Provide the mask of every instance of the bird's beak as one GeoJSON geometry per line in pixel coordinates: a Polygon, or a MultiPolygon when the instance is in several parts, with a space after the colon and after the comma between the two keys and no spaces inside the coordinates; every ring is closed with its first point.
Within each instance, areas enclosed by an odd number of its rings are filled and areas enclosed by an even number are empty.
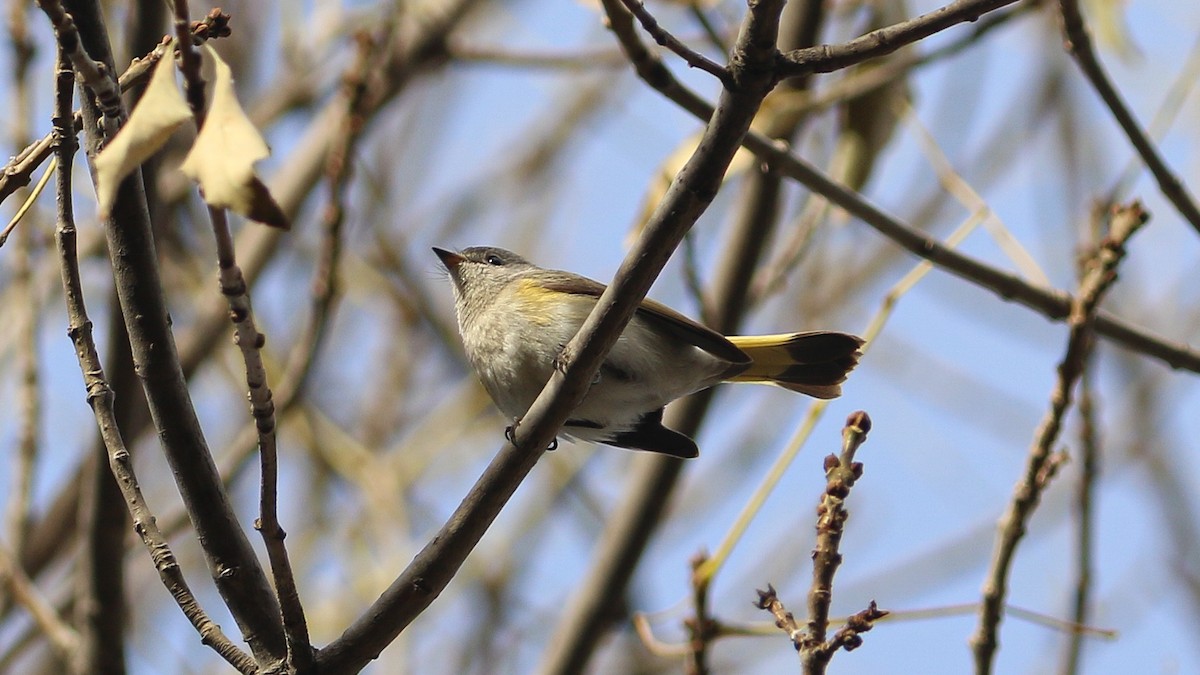
{"type": "Polygon", "coordinates": [[[465,257],[455,252],[436,247],[431,248],[439,258],[448,271],[452,273],[456,271],[457,267],[462,263],[466,261],[465,257]]]}

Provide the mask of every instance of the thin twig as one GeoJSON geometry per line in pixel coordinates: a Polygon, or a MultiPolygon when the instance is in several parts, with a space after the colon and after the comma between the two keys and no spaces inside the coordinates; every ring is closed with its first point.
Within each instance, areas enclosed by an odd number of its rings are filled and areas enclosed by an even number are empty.
{"type": "Polygon", "coordinates": [[[454,62],[460,63],[525,68],[560,70],[609,70],[623,68],[627,63],[620,51],[612,48],[583,49],[560,52],[540,51],[536,52],[522,51],[476,44],[477,38],[473,35],[471,39],[453,40],[447,48],[454,62]]]}
{"type": "Polygon", "coordinates": [[[878,63],[872,63],[870,67],[853,71],[843,79],[831,83],[828,87],[816,92],[801,105],[802,111],[806,113],[819,112],[858,97],[868,95],[905,77],[926,66],[938,63],[975,45],[985,36],[1015,19],[1029,13],[1037,7],[1036,2],[1024,2],[1010,9],[991,13],[981,19],[970,30],[950,41],[928,51],[916,50],[906,50],[878,63]]]}
{"type": "Polygon", "coordinates": [[[72,339],[83,375],[89,404],[92,408],[109,456],[110,467],[126,500],[135,528],[149,552],[162,581],[201,637],[203,643],[210,646],[242,673],[254,673],[258,669],[253,659],[230,641],[204,611],[189,588],[178,564],[143,497],[113,410],[113,393],[106,380],[92,336],[92,324],[86,313],[78,264],[76,234],[72,203],[71,172],[76,145],[70,109],[74,74],[60,54],[54,124],[56,153],[60,169],[57,173],[56,197],[58,208],[56,236],[69,325],[68,333],[72,339]]]}
{"type": "Polygon", "coordinates": [[[845,501],[858,478],[862,476],[862,464],[854,461],[854,457],[870,430],[870,419],[865,412],[857,411],[849,416],[843,431],[843,445],[839,455],[829,455],[823,460],[827,483],[818,509],[817,540],[813,555],[813,578],[808,597],[808,618],[802,626],[780,600],[773,586],[768,584],[766,591],[758,590],[757,607],[771,613],[775,619],[775,625],[786,634],[798,653],[805,674],[814,675],[824,673],[834,654],[841,649],[852,651],[862,644],[861,634],[872,629],[876,621],[888,615],[888,611],[879,609],[872,600],[869,607],[848,618],[843,626],[831,637],[827,638],[833,579],[842,559],[839,549],[848,513],[845,508],[845,501]]]}
{"type": "Polygon", "coordinates": [[[0,546],[0,587],[8,587],[14,600],[28,611],[40,630],[45,634],[56,651],[66,660],[76,651],[79,643],[79,636],[58,614],[51,603],[39,591],[20,566],[14,555],[5,547],[0,546]]]}
{"type": "Polygon", "coordinates": [[[15,191],[29,184],[35,171],[52,153],[53,138],[50,133],[26,147],[6,164],[0,174],[0,203],[15,191]]]}
{"type": "Polygon", "coordinates": [[[807,602],[808,616],[799,646],[801,662],[805,672],[817,675],[823,673],[834,653],[840,648],[854,649],[861,640],[856,634],[870,629],[871,621],[879,617],[873,601],[869,610],[871,617],[864,626],[855,624],[853,619],[831,639],[827,639],[833,579],[841,562],[840,543],[848,516],[845,506],[845,501],[858,478],[862,476],[862,463],[853,461],[857,450],[866,439],[871,427],[870,417],[864,411],[857,411],[849,416],[843,429],[843,443],[840,455],[829,454],[824,461],[827,484],[817,511],[818,515],[816,544],[813,553],[813,574],[807,602]]]}
{"type": "Polygon", "coordinates": [[[792,612],[788,611],[778,596],[776,589],[769,583],[766,591],[757,590],[758,598],[754,606],[770,613],[775,619],[775,626],[786,634],[798,652],[803,644],[804,631],[792,612]]]}
{"type": "Polygon", "coordinates": [[[847,42],[836,45],[823,45],[794,50],[781,55],[778,73],[781,78],[804,76],[814,73],[833,72],[894,51],[958,24],[974,21],[986,13],[1014,3],[1020,0],[956,0],[946,6],[900,23],[873,31],[847,42]]]}
{"type": "Polygon", "coordinates": [[[10,235],[25,217],[44,189],[53,173],[55,166],[53,158],[35,186],[29,193],[8,223],[0,233],[0,247],[4,246],[10,235]]]}
{"type": "MultiPolygon", "coordinates": [[[[47,133],[44,137],[26,147],[0,170],[0,202],[4,201],[13,191],[28,184],[34,171],[52,154],[53,133],[47,133]]],[[[148,79],[154,67],[165,54],[171,42],[169,36],[164,36],[163,41],[143,57],[134,60],[118,78],[119,88],[122,94],[148,79]]],[[[226,37],[231,33],[228,24],[230,16],[215,8],[205,19],[192,24],[191,33],[196,44],[206,40],[226,37]]],[[[73,117],[73,126],[77,131],[83,121],[80,112],[76,111],[73,117]]]]}
{"type": "Polygon", "coordinates": [[[1076,0],[1060,0],[1063,31],[1067,48],[1087,78],[1110,111],[1155,179],[1162,193],[1197,232],[1200,232],[1200,208],[1179,177],[1171,170],[1155,147],[1153,141],[1137,121],[1103,68],[1094,50],[1076,0]]]}
{"type": "MultiPolygon", "coordinates": [[[[1018,302],[1053,320],[1061,321],[1068,317],[1072,300],[1070,295],[1062,291],[1040,287],[969,256],[950,250],[923,232],[880,210],[856,192],[833,180],[810,163],[791,152],[785,144],[750,130],[743,139],[743,146],[782,174],[799,182],[859,219],[906,250],[938,267],[990,291],[1006,300],[1018,302]]],[[[1200,373],[1200,353],[1185,344],[1173,342],[1101,310],[1095,317],[1094,332],[1131,350],[1162,361],[1172,367],[1200,373]]],[[[649,85],[697,117],[706,120],[714,113],[712,105],[683,85],[643,46],[628,52],[638,75],[649,85]]]]}
{"type": "Polygon", "coordinates": [[[636,632],[643,645],[650,653],[660,657],[678,658],[688,656],[689,648],[685,645],[662,642],[654,635],[653,629],[646,614],[639,612],[631,616],[631,621],[636,632]]]}
{"type": "MultiPolygon", "coordinates": [[[[1080,450],[1082,467],[1076,492],[1076,575],[1071,620],[1075,625],[1085,625],[1089,617],[1094,579],[1092,572],[1094,559],[1093,530],[1095,523],[1094,495],[1100,471],[1101,460],[1093,389],[1091,381],[1092,370],[1088,367],[1081,376],[1078,409],[1080,420],[1080,450]]],[[[1065,663],[1062,672],[1067,675],[1074,675],[1080,672],[1085,634],[1081,631],[1072,631],[1068,635],[1065,663]]]]}
{"type": "MultiPolygon", "coordinates": [[[[873,599],[868,603],[868,607],[849,617],[844,624],[830,639],[814,648],[814,654],[820,654],[822,660],[826,664],[838,650],[853,651],[862,645],[861,634],[870,631],[878,620],[885,618],[891,613],[887,610],[880,610],[873,599]]],[[[815,673],[824,672],[824,668],[805,671],[815,673]]]]}
{"type": "Polygon", "coordinates": [[[694,614],[685,621],[689,637],[685,670],[688,675],[706,675],[710,672],[708,665],[708,647],[717,635],[717,625],[708,608],[708,595],[710,578],[694,573],[704,565],[707,555],[702,551],[692,558],[690,566],[692,571],[690,578],[692,589],[691,596],[694,614]]]}
{"type": "MultiPolygon", "coordinates": [[[[37,336],[41,306],[33,300],[34,282],[32,260],[35,254],[35,239],[27,226],[19,235],[12,259],[12,282],[16,296],[24,299],[15,352],[20,382],[17,418],[17,449],[11,474],[13,486],[5,507],[5,530],[14,559],[19,560],[24,550],[32,513],[32,492],[40,445],[39,423],[42,415],[39,387],[40,373],[37,345],[37,336]]],[[[12,0],[8,6],[9,41],[13,51],[10,56],[14,86],[11,98],[11,138],[17,148],[27,143],[29,135],[29,121],[33,113],[30,92],[29,67],[34,56],[34,46],[29,35],[26,13],[27,5],[19,0],[12,0]]],[[[29,210],[48,180],[49,171],[30,192],[9,225],[0,235],[0,247],[11,231],[29,210]]]]}
{"type": "Polygon", "coordinates": [[[1064,458],[1053,452],[1076,383],[1081,375],[1092,340],[1097,308],[1104,295],[1116,278],[1116,268],[1123,257],[1127,240],[1148,218],[1137,203],[1117,209],[1112,216],[1110,229],[1080,283],[1078,294],[1072,301],[1068,321],[1069,335],[1064,356],[1058,368],[1058,378],[1051,396],[1049,410],[1038,427],[1023,471],[1014,489],[1013,497],[1001,521],[991,563],[983,588],[978,627],[971,640],[977,674],[986,675],[992,670],[1012,562],[1029,520],[1045,488],[1064,458]]]}
{"type": "Polygon", "coordinates": [[[70,60],[74,70],[81,79],[83,84],[96,96],[96,102],[104,117],[104,131],[110,137],[116,133],[125,119],[125,112],[120,96],[120,87],[112,72],[105,63],[95,60],[84,49],[78,29],[72,16],[65,11],[58,0],[38,0],[38,5],[50,20],[53,26],[57,40],[70,60]]]}
{"type": "Polygon", "coordinates": [[[685,60],[690,67],[697,68],[716,76],[726,88],[735,86],[729,70],[725,67],[711,60],[690,48],[660,25],[640,0],[620,0],[624,5],[638,20],[646,31],[659,45],[667,48],[685,60]]]}
{"type": "MultiPolygon", "coordinates": [[[[1035,625],[1066,634],[1077,634],[1091,639],[1116,640],[1119,636],[1117,630],[1075,623],[1019,606],[1006,603],[1003,609],[1006,615],[1035,625]]],[[[980,602],[974,602],[911,610],[891,610],[888,616],[889,621],[909,621],[933,619],[979,613],[980,602]]]]}
{"type": "MultiPolygon", "coordinates": [[[[256,327],[248,286],[237,263],[234,244],[225,209],[209,206],[208,210],[216,244],[220,292],[228,302],[230,317],[234,325],[234,340],[244,361],[251,412],[257,432],[261,466],[260,515],[254,524],[263,537],[275,586],[287,648],[286,661],[289,667],[302,674],[312,671],[314,660],[313,651],[291,564],[284,542],[286,535],[278,520],[277,505],[278,464],[275,408],[261,352],[266,337],[256,327]]],[[[199,55],[190,39],[191,34],[187,0],[174,0],[173,6],[177,42],[180,51],[185,94],[199,132],[205,123],[205,82],[201,76],[199,55]]]]}

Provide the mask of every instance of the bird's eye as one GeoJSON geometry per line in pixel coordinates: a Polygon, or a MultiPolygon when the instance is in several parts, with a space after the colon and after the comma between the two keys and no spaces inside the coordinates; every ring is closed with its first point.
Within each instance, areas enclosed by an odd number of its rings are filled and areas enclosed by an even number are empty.
{"type": "Polygon", "coordinates": [[[499,255],[495,254],[490,254],[486,256],[485,260],[486,264],[498,266],[503,265],[503,260],[499,255]]]}

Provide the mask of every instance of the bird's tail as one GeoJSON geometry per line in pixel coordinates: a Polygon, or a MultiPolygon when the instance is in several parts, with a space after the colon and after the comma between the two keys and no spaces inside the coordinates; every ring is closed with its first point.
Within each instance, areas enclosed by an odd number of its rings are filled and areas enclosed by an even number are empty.
{"type": "Polygon", "coordinates": [[[833,399],[841,394],[841,384],[856,365],[861,354],[859,349],[864,342],[860,337],[838,332],[814,331],[798,333],[758,336],[733,336],[728,339],[754,360],[749,367],[728,377],[729,381],[773,384],[820,399],[833,399]]]}

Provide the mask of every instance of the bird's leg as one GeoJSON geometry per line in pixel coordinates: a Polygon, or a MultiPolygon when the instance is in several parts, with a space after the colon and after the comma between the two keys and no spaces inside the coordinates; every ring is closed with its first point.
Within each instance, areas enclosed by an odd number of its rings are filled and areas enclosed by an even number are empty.
{"type": "Polygon", "coordinates": [[[568,364],[568,357],[566,353],[566,344],[559,344],[552,363],[554,370],[565,375],[568,364]]]}
{"type": "MultiPolygon", "coordinates": [[[[564,375],[571,360],[573,360],[567,352],[566,345],[560,344],[553,362],[553,366],[555,370],[564,375]]],[[[597,384],[601,381],[601,374],[599,369],[594,376],[591,385],[593,386],[597,384]]]]}
{"type": "MultiPolygon", "coordinates": [[[[509,442],[515,444],[515,431],[517,426],[520,422],[522,418],[514,418],[512,425],[506,426],[504,433],[505,439],[509,442]]],[[[546,450],[548,452],[556,450],[558,447],[558,439],[554,438],[548,446],[546,450]]]]}

